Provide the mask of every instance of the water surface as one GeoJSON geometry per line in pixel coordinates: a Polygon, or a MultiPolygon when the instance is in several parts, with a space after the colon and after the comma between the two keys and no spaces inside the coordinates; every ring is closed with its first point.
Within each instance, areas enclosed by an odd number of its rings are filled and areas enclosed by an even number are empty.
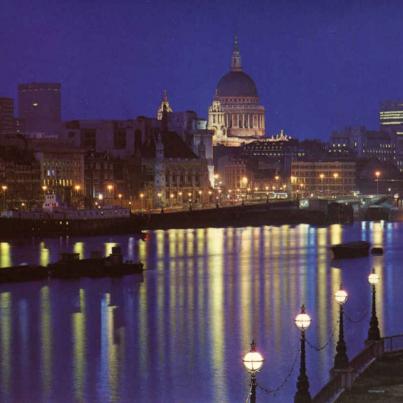
{"type": "MultiPolygon", "coordinates": [[[[61,251],[76,251],[83,257],[98,249],[108,255],[114,245],[120,244],[127,259],[144,261],[146,269],[144,276],[130,276],[120,279],[84,279],[73,281],[52,281],[0,285],[0,402],[245,402],[248,389],[248,377],[240,361],[254,338],[266,360],[263,369],[258,375],[258,381],[264,388],[275,388],[289,374],[289,379],[274,397],[258,391],[260,401],[284,402],[292,400],[298,371],[298,333],[293,320],[303,302],[312,317],[312,325],[307,334],[309,341],[316,346],[326,344],[337,325],[338,308],[332,297],[342,281],[350,296],[346,306],[346,340],[350,357],[361,350],[367,334],[371,291],[366,279],[372,266],[381,277],[377,295],[378,316],[382,334],[403,333],[402,313],[403,259],[403,224],[366,222],[347,226],[314,227],[307,225],[292,226],[153,231],[146,242],[128,236],[48,239],[0,243],[0,267],[27,262],[44,264],[57,260],[61,251]],[[384,256],[334,262],[330,259],[329,245],[359,238],[386,247],[384,256]]],[[[331,340],[328,346],[319,352],[307,347],[307,360],[312,394],[327,381],[333,362],[335,341],[331,340]]]]}

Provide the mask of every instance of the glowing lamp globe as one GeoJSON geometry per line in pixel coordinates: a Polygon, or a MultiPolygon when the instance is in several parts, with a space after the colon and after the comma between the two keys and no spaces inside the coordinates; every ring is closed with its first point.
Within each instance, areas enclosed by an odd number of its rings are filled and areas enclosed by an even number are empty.
{"type": "Polygon", "coordinates": [[[376,285],[379,281],[379,275],[377,274],[373,271],[368,277],[368,282],[372,285],[376,285]]]}
{"type": "Polygon", "coordinates": [[[311,319],[309,315],[305,312],[305,308],[303,305],[301,308],[301,313],[296,316],[295,321],[296,326],[302,331],[306,330],[310,325],[311,323],[311,319]]]}
{"type": "Polygon", "coordinates": [[[245,355],[243,359],[243,363],[246,369],[249,373],[255,373],[259,371],[262,367],[264,362],[264,358],[263,357],[260,353],[256,351],[254,342],[252,342],[251,346],[251,350],[247,353],[245,355]]]}
{"type": "Polygon", "coordinates": [[[348,298],[348,294],[345,290],[341,289],[335,293],[335,299],[338,304],[342,305],[346,302],[348,298]]]}

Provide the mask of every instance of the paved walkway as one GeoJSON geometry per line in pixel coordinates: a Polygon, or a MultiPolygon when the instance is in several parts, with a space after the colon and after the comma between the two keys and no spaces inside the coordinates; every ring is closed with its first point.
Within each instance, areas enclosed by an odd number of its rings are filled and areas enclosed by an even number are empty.
{"type": "Polygon", "coordinates": [[[380,359],[376,360],[354,383],[352,388],[349,392],[345,392],[337,401],[337,403],[383,402],[394,403],[403,403],[403,351],[387,353],[380,359]]]}

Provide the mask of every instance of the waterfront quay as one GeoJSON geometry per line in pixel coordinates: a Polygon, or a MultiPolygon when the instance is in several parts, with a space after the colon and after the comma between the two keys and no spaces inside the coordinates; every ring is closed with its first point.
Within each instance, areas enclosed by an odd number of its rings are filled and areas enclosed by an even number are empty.
{"type": "Polygon", "coordinates": [[[222,227],[226,226],[269,225],[296,224],[303,223],[319,225],[326,225],[332,223],[353,222],[353,210],[351,206],[324,200],[314,204],[312,208],[301,208],[299,200],[276,200],[272,201],[249,203],[244,203],[236,205],[216,205],[206,208],[174,210],[164,209],[149,211],[136,210],[131,215],[129,210],[117,207],[106,210],[109,216],[102,216],[102,209],[95,210],[97,216],[93,216],[93,211],[89,210],[90,215],[84,216],[78,208],[67,212],[43,213],[39,216],[14,213],[13,217],[0,217],[0,237],[24,235],[38,236],[77,235],[123,234],[139,234],[142,230],[157,229],[222,227]],[[124,211],[128,212],[126,216],[122,216],[124,211]]]}
{"type": "Polygon", "coordinates": [[[333,299],[341,284],[348,293],[348,299],[344,306],[344,335],[348,358],[352,361],[365,347],[371,314],[372,290],[367,278],[374,268],[379,277],[376,292],[376,310],[381,337],[402,333],[400,299],[403,277],[398,268],[402,259],[403,226],[399,223],[381,222],[358,222],[351,225],[312,226],[307,224],[272,226],[182,229],[148,231],[145,242],[131,235],[81,236],[57,237],[0,242],[0,267],[28,263],[46,265],[58,260],[61,252],[76,252],[82,258],[89,257],[95,249],[107,257],[115,246],[120,246],[125,259],[144,262],[143,278],[135,277],[39,281],[28,283],[0,284],[0,401],[22,401],[173,402],[190,401],[198,403],[246,401],[250,390],[250,377],[241,360],[249,350],[252,339],[265,360],[262,369],[257,375],[257,401],[286,402],[294,399],[299,371],[300,332],[293,322],[303,303],[312,320],[306,332],[306,372],[309,378],[311,398],[317,395],[330,379],[330,371],[334,364],[338,334],[340,305],[333,299]],[[384,255],[356,259],[333,261],[329,249],[330,245],[361,239],[384,248],[384,255]],[[279,387],[275,394],[269,392],[279,387]]]}

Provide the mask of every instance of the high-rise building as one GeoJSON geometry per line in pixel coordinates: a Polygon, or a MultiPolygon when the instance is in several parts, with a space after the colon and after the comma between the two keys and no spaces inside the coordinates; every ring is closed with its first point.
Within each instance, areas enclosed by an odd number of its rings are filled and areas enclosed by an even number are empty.
{"type": "Polygon", "coordinates": [[[380,125],[381,131],[389,133],[393,137],[395,145],[396,151],[396,164],[400,171],[403,171],[403,100],[397,100],[393,101],[389,100],[384,102],[381,104],[379,116],[380,120],[380,125]]]}
{"type": "Polygon", "coordinates": [[[242,67],[239,47],[237,38],[235,37],[234,45],[231,60],[231,70],[220,79],[217,85],[213,101],[208,112],[208,129],[214,130],[214,144],[221,144],[229,146],[239,146],[243,143],[252,141],[265,135],[265,109],[260,103],[257,89],[255,83],[251,77],[243,71],[242,67]]]}
{"type": "Polygon", "coordinates": [[[42,138],[51,137],[58,137],[61,129],[61,85],[58,83],[27,83],[18,85],[18,103],[19,117],[21,122],[23,134],[28,137],[42,138]]]}
{"type": "Polygon", "coordinates": [[[397,101],[389,101],[382,102],[379,115],[380,120],[380,124],[382,129],[390,128],[394,131],[399,130],[403,133],[403,100],[397,101]]]}
{"type": "Polygon", "coordinates": [[[377,159],[383,162],[390,162],[396,165],[396,153],[394,135],[385,131],[379,131],[369,130],[364,127],[347,127],[340,131],[334,131],[331,135],[330,142],[329,153],[332,158],[341,158],[347,156],[355,156],[359,158],[370,159],[377,159]]]}
{"type": "Polygon", "coordinates": [[[14,105],[14,102],[12,98],[0,97],[0,140],[5,136],[15,133],[14,105]]]}

